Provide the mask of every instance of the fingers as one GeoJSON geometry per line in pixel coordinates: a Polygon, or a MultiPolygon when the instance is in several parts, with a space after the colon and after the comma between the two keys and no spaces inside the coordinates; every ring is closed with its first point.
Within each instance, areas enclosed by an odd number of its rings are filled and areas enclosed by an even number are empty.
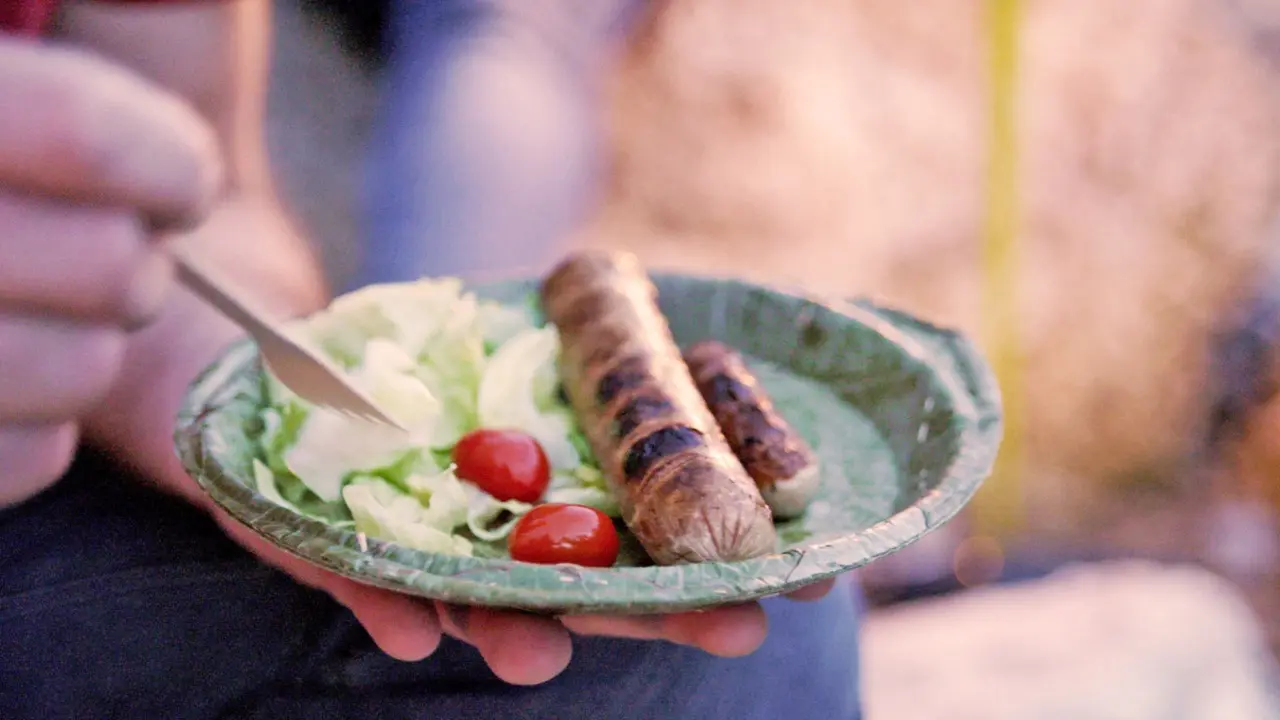
{"type": "MultiPolygon", "coordinates": [[[[643,640],[663,640],[698,647],[709,653],[725,657],[736,657],[749,654],[759,647],[767,635],[768,623],[767,616],[757,603],[723,607],[708,611],[646,616],[565,616],[560,621],[569,629],[576,634],[616,637],[643,640]]],[[[827,595],[834,586],[835,578],[830,578],[802,588],[786,595],[788,599],[805,602],[816,601],[827,595]]]]}
{"type": "Polygon", "coordinates": [[[350,610],[380,648],[391,657],[407,661],[416,661],[428,657],[438,646],[441,635],[441,626],[430,603],[357,583],[312,565],[292,556],[236,522],[221,510],[214,510],[214,517],[230,537],[264,562],[285,572],[304,585],[326,592],[338,602],[350,610]]]}
{"type": "MultiPolygon", "coordinates": [[[[751,654],[764,642],[768,632],[768,618],[758,602],[722,607],[708,611],[646,616],[567,616],[560,618],[435,602],[433,608],[403,596],[363,586],[295,559],[218,512],[217,516],[229,534],[267,562],[289,572],[302,583],[328,591],[337,601],[350,608],[378,645],[391,656],[405,660],[419,660],[436,650],[441,630],[475,647],[497,677],[513,685],[538,685],[561,674],[572,659],[572,643],[569,633],[646,640],[662,640],[693,647],[727,659],[751,654]]],[[[799,599],[812,599],[830,589],[830,580],[802,590],[799,599]]]]}
{"type": "Polygon", "coordinates": [[[572,644],[567,629],[553,618],[529,614],[437,603],[437,609],[448,632],[476,648],[497,677],[506,682],[517,685],[533,685],[545,682],[557,676],[567,667],[572,655],[572,644]]]}
{"type": "Polygon", "coordinates": [[[170,257],[147,238],[134,212],[80,206],[0,192],[0,226],[7,242],[0,242],[0,307],[31,313],[57,315],[78,320],[136,326],[155,316],[165,300],[174,274],[170,257]]]}
{"type": "Polygon", "coordinates": [[[666,637],[663,616],[655,615],[620,616],[577,615],[560,617],[561,623],[572,632],[579,635],[613,637],[640,640],[668,640],[674,642],[679,640],[666,637]]]}
{"type": "Polygon", "coordinates": [[[740,657],[755,651],[767,636],[768,621],[761,607],[755,603],[719,608],[713,611],[654,616],[570,616],[559,619],[522,613],[437,603],[437,611],[445,631],[475,647],[495,674],[506,682],[518,685],[534,685],[553,679],[566,668],[572,656],[571,640],[566,630],[579,634],[647,640],[664,640],[695,647],[720,657],[740,657]]]}
{"type": "Polygon", "coordinates": [[[223,181],[213,132],[187,104],[136,76],[91,55],[32,42],[8,40],[0,43],[0,91],[6,100],[0,112],[0,184],[33,193],[52,194],[70,200],[138,209],[157,224],[182,226],[196,222],[211,204],[223,181]]]}
{"type": "Polygon", "coordinates": [[[683,613],[664,617],[665,634],[676,642],[696,646],[711,654],[723,657],[740,657],[752,653],[763,643],[768,631],[767,617],[758,602],[740,605],[728,606],[701,613],[683,613]]]}
{"type": "Polygon", "coordinates": [[[354,582],[336,575],[326,573],[319,586],[349,609],[382,651],[394,658],[405,661],[419,661],[431,655],[438,647],[441,637],[441,628],[434,609],[430,603],[354,582]]]}
{"type": "Polygon", "coordinates": [[[124,355],[126,339],[124,333],[117,329],[82,326],[22,316],[6,316],[0,312],[0,420],[22,424],[61,421],[80,416],[97,405],[111,388],[124,355]]]}
{"type": "Polygon", "coordinates": [[[680,644],[697,647],[711,654],[723,657],[741,657],[754,652],[764,640],[768,631],[768,620],[762,608],[756,602],[739,605],[722,607],[703,612],[692,612],[653,616],[568,616],[560,619],[564,626],[579,634],[650,640],[662,639],[680,644]]]}
{"type": "Polygon", "coordinates": [[[819,600],[826,596],[833,589],[836,579],[834,578],[829,578],[806,586],[787,594],[785,597],[792,600],[804,602],[810,602],[819,600]]]}
{"type": "Polygon", "coordinates": [[[65,473],[73,458],[78,436],[76,425],[68,424],[57,425],[0,426],[0,508],[29,497],[51,484],[65,473]]]}

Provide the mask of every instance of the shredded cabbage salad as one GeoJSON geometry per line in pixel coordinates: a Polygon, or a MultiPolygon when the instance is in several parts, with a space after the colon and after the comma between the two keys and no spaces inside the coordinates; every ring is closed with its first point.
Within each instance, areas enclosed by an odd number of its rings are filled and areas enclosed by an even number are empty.
{"type": "Polygon", "coordinates": [[[559,391],[558,369],[559,339],[554,327],[540,322],[531,307],[518,308],[476,298],[457,279],[445,278],[374,286],[340,297],[325,310],[290,326],[291,332],[322,351],[350,373],[354,383],[392,413],[409,432],[347,417],[306,403],[266,372],[264,381],[267,403],[261,414],[260,460],[255,461],[256,484],[265,498],[309,517],[423,551],[488,556],[504,554],[506,534],[532,505],[516,501],[501,502],[453,473],[451,450],[464,434],[480,428],[524,431],[540,443],[552,468],[552,480],[542,500],[593,506],[616,518],[618,509],[580,429],[559,391]]]}

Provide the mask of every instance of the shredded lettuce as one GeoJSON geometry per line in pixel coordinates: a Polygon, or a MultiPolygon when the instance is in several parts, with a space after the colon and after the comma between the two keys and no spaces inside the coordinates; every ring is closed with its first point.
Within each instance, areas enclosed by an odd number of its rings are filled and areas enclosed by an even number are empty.
{"type": "Polygon", "coordinates": [[[273,502],[304,516],[342,527],[351,525],[350,514],[344,506],[325,503],[308,491],[296,478],[287,474],[279,476],[264,463],[255,458],[253,467],[256,485],[259,492],[273,502]],[[282,483],[292,497],[287,497],[281,490],[282,483]],[[278,476],[285,479],[284,483],[277,482],[278,476]]]}
{"type": "Polygon", "coordinates": [[[482,336],[490,354],[503,344],[521,332],[535,326],[532,315],[529,311],[492,303],[484,303],[479,306],[478,320],[482,336]]]}
{"type": "Polygon", "coordinates": [[[468,502],[466,517],[466,525],[471,534],[479,539],[492,542],[505,539],[521,516],[534,506],[514,500],[498,501],[474,485],[467,483],[468,502]]]}
{"type": "Polygon", "coordinates": [[[368,342],[362,364],[351,373],[353,381],[398,420],[409,432],[385,425],[354,420],[331,410],[312,408],[301,426],[293,445],[282,453],[284,465],[321,499],[330,502],[339,500],[344,480],[353,473],[403,462],[405,454],[418,448],[429,447],[452,438],[452,428],[442,426],[442,404],[414,374],[415,362],[401,348],[383,338],[368,342]]]}
{"type": "Polygon", "coordinates": [[[429,552],[470,555],[472,547],[467,539],[431,523],[425,507],[413,496],[403,493],[387,482],[377,479],[368,479],[348,485],[342,491],[343,499],[352,512],[356,530],[370,536],[398,543],[412,548],[429,552]]]}
{"type": "Polygon", "coordinates": [[[615,498],[609,489],[604,476],[599,469],[589,465],[583,465],[569,473],[558,473],[554,475],[545,497],[546,502],[564,503],[584,505],[596,508],[613,517],[617,517],[621,514],[615,498]]]}
{"type": "Polygon", "coordinates": [[[582,461],[570,437],[574,431],[573,417],[567,409],[557,405],[559,338],[553,327],[522,331],[501,346],[492,356],[479,388],[478,408],[480,426],[520,430],[535,438],[541,445],[554,469],[570,469],[579,466],[582,461]]]}
{"type": "Polygon", "coordinates": [[[289,333],[322,351],[350,373],[351,380],[393,414],[406,431],[358,420],[309,405],[267,373],[264,379],[265,406],[261,412],[260,460],[253,466],[258,489],[270,501],[304,515],[419,550],[464,555],[501,555],[505,538],[531,504],[496,499],[453,474],[452,448],[464,434],[479,428],[522,430],[539,441],[553,467],[553,480],[542,502],[580,502],[616,516],[618,511],[583,433],[559,390],[559,339],[554,327],[545,324],[532,294],[518,307],[478,299],[453,278],[372,286],[336,299],[326,310],[289,326],[289,333]]]}
{"type": "Polygon", "coordinates": [[[469,494],[462,481],[458,480],[451,468],[433,475],[418,475],[409,478],[406,483],[410,492],[425,509],[424,520],[436,527],[452,531],[466,523],[469,499],[469,494]]]}

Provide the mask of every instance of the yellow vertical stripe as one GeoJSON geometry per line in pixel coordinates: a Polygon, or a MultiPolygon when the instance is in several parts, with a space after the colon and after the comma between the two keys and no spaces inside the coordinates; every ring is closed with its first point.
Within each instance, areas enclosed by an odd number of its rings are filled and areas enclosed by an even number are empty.
{"type": "Polygon", "coordinates": [[[985,221],[982,248],[983,278],[983,342],[1003,392],[1006,435],[994,472],[972,504],[973,529],[977,534],[1004,536],[1020,531],[1023,521],[1023,499],[1019,484],[1022,466],[1023,384],[1018,283],[1020,264],[1018,249],[1019,211],[1017,100],[1019,45],[1019,29],[1023,11],[1021,0],[985,0],[985,22],[987,30],[989,88],[988,163],[986,181],[985,221]]]}

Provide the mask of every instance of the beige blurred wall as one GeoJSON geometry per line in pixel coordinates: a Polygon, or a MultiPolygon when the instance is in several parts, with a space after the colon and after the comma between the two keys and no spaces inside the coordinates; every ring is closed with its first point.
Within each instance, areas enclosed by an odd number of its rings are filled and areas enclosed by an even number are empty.
{"type": "MultiPolygon", "coordinates": [[[[986,111],[981,3],[964,0],[907,3],[890,0],[670,0],[641,37],[616,82],[612,113],[618,167],[608,204],[580,241],[630,247],[657,264],[735,273],[836,293],[872,296],[977,334],[981,327],[979,250],[986,111]]],[[[1197,432],[1210,327],[1243,292],[1261,260],[1266,226],[1280,209],[1280,77],[1266,64],[1237,9],[1193,0],[1032,0],[1027,3],[1020,119],[1024,165],[1023,332],[1028,353],[1029,430],[1035,478],[1058,474],[1063,483],[1038,483],[1043,492],[1056,493],[1081,478],[1115,477],[1163,469],[1183,455],[1197,432]]]]}
{"type": "MultiPolygon", "coordinates": [[[[1276,75],[1280,70],[1280,0],[1028,0],[1022,104],[1026,182],[1024,328],[1029,351],[1031,438],[1036,477],[1062,480],[1034,484],[1054,504],[1068,501],[1079,479],[1149,472],[1179,459],[1196,431],[1210,325],[1241,295],[1261,257],[1265,224],[1278,207],[1280,124],[1276,75]]],[[[582,238],[637,249],[655,263],[742,274],[836,293],[870,295],[970,331],[978,331],[978,255],[985,107],[979,3],[963,0],[916,3],[887,0],[660,0],[661,11],[639,35],[616,79],[610,109],[617,169],[606,205],[582,238]]],[[[322,249],[330,274],[340,281],[354,268],[359,157],[375,102],[371,73],[333,45],[330,29],[288,0],[279,5],[270,138],[286,195],[322,249]]]]}

